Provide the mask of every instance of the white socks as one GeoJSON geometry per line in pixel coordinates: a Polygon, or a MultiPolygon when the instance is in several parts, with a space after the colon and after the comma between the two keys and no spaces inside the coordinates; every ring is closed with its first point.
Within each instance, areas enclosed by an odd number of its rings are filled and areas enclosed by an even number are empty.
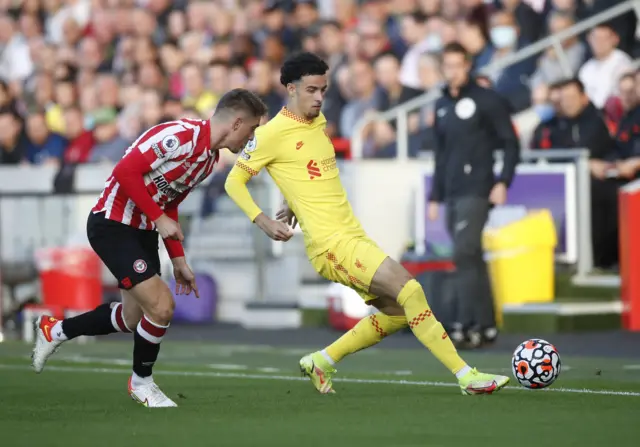
{"type": "Polygon", "coordinates": [[[324,348],[321,352],[322,356],[328,361],[330,365],[335,366],[335,362],[327,352],[324,348]]]}
{"type": "Polygon", "coordinates": [[[142,377],[138,376],[134,371],[132,374],[132,386],[135,390],[136,387],[146,385],[154,382],[153,377],[154,376],[142,377]]]}
{"type": "Polygon", "coordinates": [[[469,372],[471,371],[471,368],[467,365],[464,366],[464,367],[455,374],[457,379],[461,379],[463,377],[469,372]]]}
{"type": "Polygon", "coordinates": [[[64,334],[64,332],[62,328],[62,320],[60,320],[52,327],[51,334],[51,338],[55,341],[67,341],[68,337],[64,334]]]}

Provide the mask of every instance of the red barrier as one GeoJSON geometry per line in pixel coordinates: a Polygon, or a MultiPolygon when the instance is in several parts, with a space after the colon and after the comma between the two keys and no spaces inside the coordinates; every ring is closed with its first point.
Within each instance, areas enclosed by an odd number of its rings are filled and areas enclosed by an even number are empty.
{"type": "Polygon", "coordinates": [[[632,331],[640,331],[640,231],[637,231],[640,227],[640,180],[636,180],[620,189],[619,194],[620,252],[621,297],[623,306],[622,317],[622,328],[632,331]]]}

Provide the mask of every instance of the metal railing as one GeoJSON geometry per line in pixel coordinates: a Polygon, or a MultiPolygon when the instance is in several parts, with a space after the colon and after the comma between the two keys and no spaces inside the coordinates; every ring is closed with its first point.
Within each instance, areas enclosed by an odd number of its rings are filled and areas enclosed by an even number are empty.
{"type": "Polygon", "coordinates": [[[534,161],[539,160],[550,161],[573,160],[576,165],[576,200],[578,223],[576,229],[577,233],[578,253],[574,281],[584,279],[589,275],[593,268],[592,232],[591,223],[591,178],[589,162],[589,149],[555,149],[551,150],[526,150],[521,152],[521,160],[526,161],[534,161]]]}
{"type": "MultiPolygon", "coordinates": [[[[542,39],[520,50],[516,53],[494,62],[483,68],[480,72],[485,75],[490,75],[509,66],[527,59],[552,47],[556,50],[561,68],[566,76],[574,75],[569,64],[565,51],[561,44],[565,40],[580,34],[601,23],[605,22],[633,10],[640,19],[640,0],[630,0],[606,10],[594,16],[584,20],[565,30],[542,39]]],[[[396,132],[397,158],[407,160],[409,151],[408,144],[409,131],[408,126],[408,116],[412,111],[435,102],[442,95],[438,88],[433,90],[384,112],[379,112],[364,116],[356,125],[351,142],[351,154],[354,159],[362,158],[364,145],[363,130],[369,124],[376,121],[389,121],[396,120],[396,132]]]]}

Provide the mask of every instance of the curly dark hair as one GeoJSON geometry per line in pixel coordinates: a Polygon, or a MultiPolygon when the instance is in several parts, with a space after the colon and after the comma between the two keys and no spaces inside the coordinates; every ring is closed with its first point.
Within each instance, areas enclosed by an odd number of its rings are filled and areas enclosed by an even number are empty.
{"type": "Polygon", "coordinates": [[[281,69],[280,83],[284,86],[299,81],[305,76],[323,75],[326,74],[329,68],[325,61],[315,54],[308,52],[304,52],[290,56],[284,63],[281,69]]]}

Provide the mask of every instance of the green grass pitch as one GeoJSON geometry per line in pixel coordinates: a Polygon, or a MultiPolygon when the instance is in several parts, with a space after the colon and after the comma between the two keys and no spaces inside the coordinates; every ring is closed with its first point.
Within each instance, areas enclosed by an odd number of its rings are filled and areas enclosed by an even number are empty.
{"type": "MultiPolygon", "coordinates": [[[[340,364],[336,395],[319,395],[297,372],[297,359],[311,349],[165,342],[156,369],[156,381],[169,396],[176,400],[180,408],[151,410],[135,404],[125,393],[130,363],[131,343],[101,341],[84,344],[66,343],[40,376],[29,370],[29,346],[17,343],[0,343],[0,445],[10,447],[68,447],[133,446],[137,447],[260,446],[350,447],[367,446],[499,447],[504,446],[607,446],[640,444],[640,360],[562,357],[564,369],[558,381],[547,391],[527,391],[514,384],[493,396],[462,396],[450,375],[424,349],[372,349],[355,354],[340,364]]],[[[510,354],[464,354],[469,363],[481,369],[510,374],[510,354]]]]}

